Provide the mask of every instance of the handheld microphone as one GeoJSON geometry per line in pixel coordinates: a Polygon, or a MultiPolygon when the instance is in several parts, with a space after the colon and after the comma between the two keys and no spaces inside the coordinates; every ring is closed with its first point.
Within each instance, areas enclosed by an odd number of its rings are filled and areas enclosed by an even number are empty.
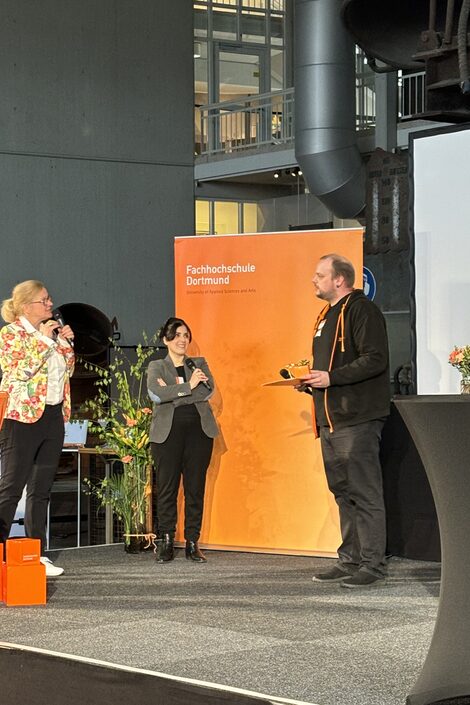
{"type": "MultiPolygon", "coordinates": [[[[65,326],[65,322],[63,318],[62,314],[59,308],[57,308],[52,311],[52,316],[56,321],[62,329],[65,326]]],[[[74,341],[71,339],[67,339],[67,341],[71,346],[73,349],[74,345],[74,341]]]]}
{"type": "MultiPolygon", "coordinates": [[[[186,358],[185,362],[188,368],[192,371],[194,371],[197,367],[195,363],[191,358],[186,358]]],[[[202,384],[210,391],[212,391],[210,384],[206,381],[201,381],[202,384]]]]}

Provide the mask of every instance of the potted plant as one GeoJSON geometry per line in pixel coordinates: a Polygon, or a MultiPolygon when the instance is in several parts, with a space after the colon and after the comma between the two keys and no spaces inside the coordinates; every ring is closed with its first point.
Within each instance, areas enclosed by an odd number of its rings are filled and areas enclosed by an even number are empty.
{"type": "Polygon", "coordinates": [[[149,341],[144,333],[144,344],[137,345],[135,361],[130,361],[121,347],[112,341],[114,353],[113,361],[107,369],[85,362],[85,368],[93,371],[97,376],[96,385],[97,393],[94,399],[87,401],[84,405],[86,412],[91,418],[91,429],[102,443],[101,449],[103,453],[118,456],[123,466],[119,469],[114,469],[108,477],[94,484],[88,481],[89,491],[97,497],[101,506],[110,506],[115,514],[123,523],[123,535],[126,551],[133,553],[141,549],[143,540],[153,543],[155,537],[148,529],[152,487],[151,478],[151,459],[149,445],[149,433],[152,411],[147,394],[145,380],[147,363],[154,350],[149,345],[155,342],[155,336],[149,341]]]}

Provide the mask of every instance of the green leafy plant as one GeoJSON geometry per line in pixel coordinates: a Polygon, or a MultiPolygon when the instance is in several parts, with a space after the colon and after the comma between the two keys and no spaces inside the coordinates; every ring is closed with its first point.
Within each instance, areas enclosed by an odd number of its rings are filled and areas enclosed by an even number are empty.
{"type": "Polygon", "coordinates": [[[151,492],[150,472],[151,458],[149,444],[149,432],[152,414],[151,403],[147,394],[145,380],[148,361],[154,351],[151,346],[156,343],[157,333],[149,340],[144,333],[142,343],[136,346],[134,362],[130,360],[120,346],[113,341],[113,360],[107,369],[85,362],[86,369],[95,373],[97,377],[95,384],[97,391],[96,397],[84,403],[84,409],[91,422],[90,428],[103,444],[99,447],[103,453],[115,455],[121,460],[123,470],[113,470],[110,476],[96,483],[87,481],[91,493],[95,495],[102,506],[110,506],[118,518],[123,522],[125,543],[129,545],[131,537],[145,533],[147,509],[151,492]]]}

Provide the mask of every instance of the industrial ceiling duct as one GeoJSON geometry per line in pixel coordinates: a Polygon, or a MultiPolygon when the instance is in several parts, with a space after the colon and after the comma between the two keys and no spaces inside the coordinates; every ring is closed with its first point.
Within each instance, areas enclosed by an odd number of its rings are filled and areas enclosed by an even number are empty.
{"type": "Polygon", "coordinates": [[[454,122],[468,122],[470,111],[470,43],[469,38],[470,0],[380,0],[343,0],[341,14],[346,27],[367,56],[370,65],[374,70],[401,69],[415,71],[425,71],[425,112],[420,114],[421,118],[454,122]],[[384,62],[385,66],[380,66],[376,60],[384,62]]]}
{"type": "MultiPolygon", "coordinates": [[[[424,62],[415,59],[420,34],[432,20],[429,16],[429,0],[383,0],[379,3],[375,0],[342,0],[341,17],[352,36],[368,57],[380,60],[393,69],[407,69],[421,72],[424,68],[424,62]]],[[[435,14],[443,15],[442,2],[438,6],[434,2],[435,14]]]]}
{"type": "Polygon", "coordinates": [[[341,0],[296,0],[295,11],[295,89],[296,115],[295,144],[296,158],[302,170],[310,191],[318,197],[338,218],[351,218],[360,214],[365,204],[365,170],[357,144],[355,118],[355,53],[354,42],[341,21],[341,0]]]}

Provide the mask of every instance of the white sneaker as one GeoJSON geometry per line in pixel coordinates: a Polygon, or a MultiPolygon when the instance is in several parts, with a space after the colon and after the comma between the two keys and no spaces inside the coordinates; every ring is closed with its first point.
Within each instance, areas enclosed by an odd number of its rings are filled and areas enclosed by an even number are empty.
{"type": "Polygon", "coordinates": [[[46,571],[46,577],[56,577],[61,575],[64,573],[64,569],[59,567],[55,566],[49,558],[45,557],[41,557],[40,562],[45,565],[46,571]]]}

